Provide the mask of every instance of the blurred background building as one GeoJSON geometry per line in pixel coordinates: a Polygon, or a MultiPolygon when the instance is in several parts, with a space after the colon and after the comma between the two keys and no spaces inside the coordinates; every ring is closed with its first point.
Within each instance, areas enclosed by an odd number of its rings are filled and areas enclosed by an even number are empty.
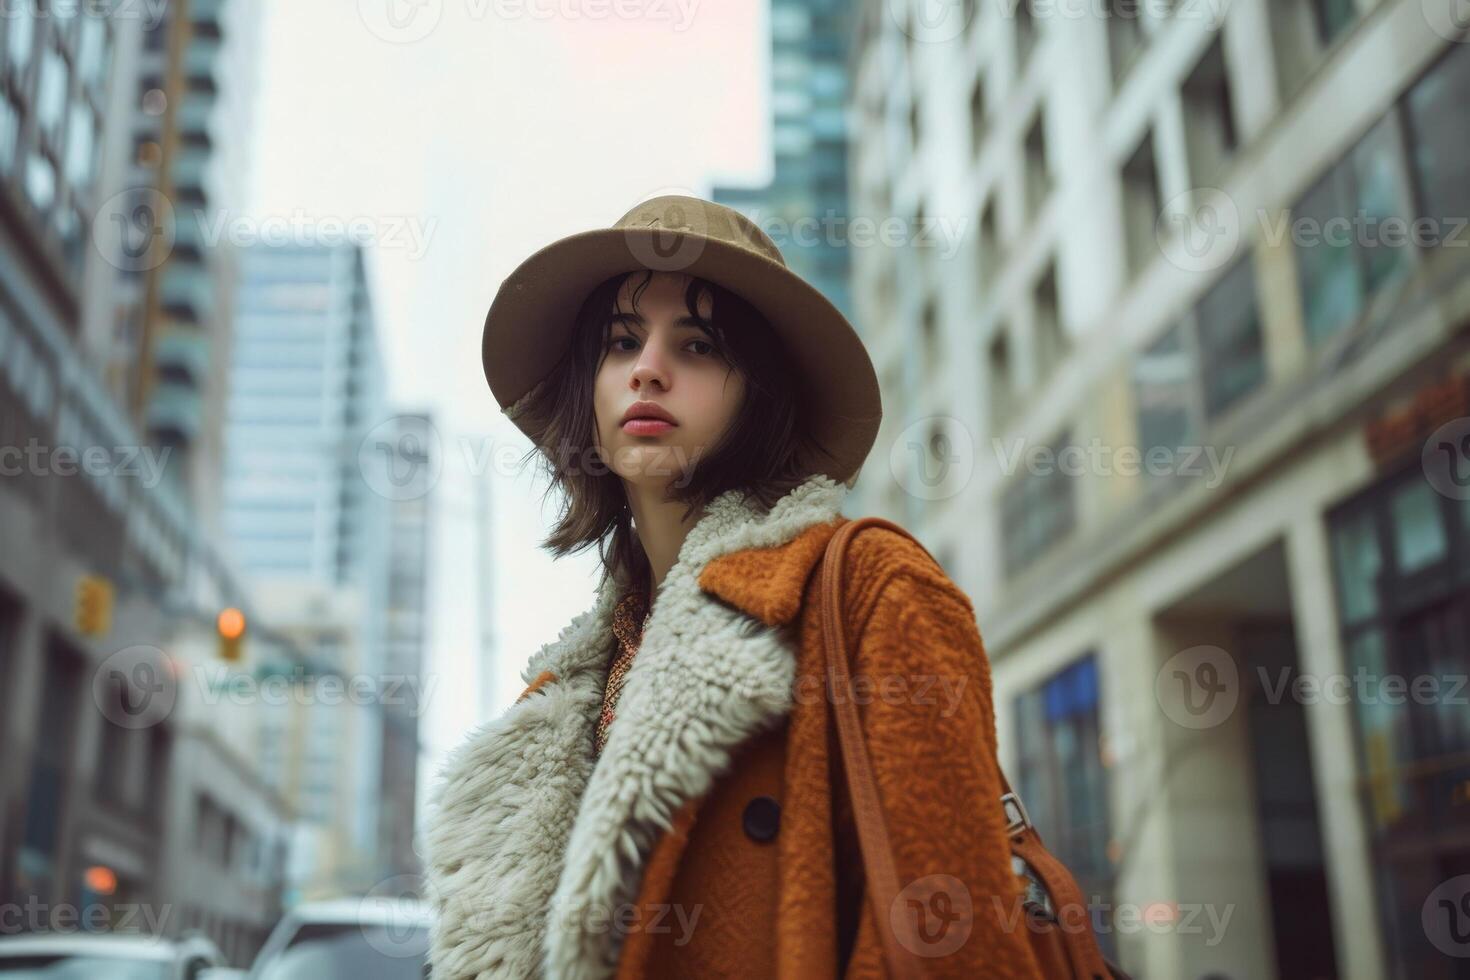
{"type": "Polygon", "coordinates": [[[386,496],[372,466],[396,464],[412,475],[422,456],[405,459],[397,429],[430,426],[426,416],[389,416],[362,255],[356,247],[298,254],[291,260],[322,275],[276,289],[262,281],[258,303],[239,304],[240,185],[248,165],[258,8],[240,0],[175,0],[165,5],[134,5],[131,16],[83,5],[9,4],[0,20],[0,616],[0,711],[8,753],[0,780],[0,897],[7,931],[79,926],[63,910],[101,909],[90,928],[208,933],[234,964],[245,966],[284,910],[311,887],[359,895],[389,876],[417,871],[412,845],[428,508],[423,481],[386,496]],[[260,483],[300,491],[268,516],[288,535],[301,525],[292,506],[321,506],[322,522],[300,551],[302,588],[280,587],[286,545],[247,520],[260,483]],[[292,313],[270,307],[283,291],[307,307],[289,325],[306,345],[273,349],[266,334],[292,313]],[[369,693],[336,709],[318,710],[323,680],[343,685],[366,677],[369,693]],[[366,433],[385,424],[389,462],[359,459],[366,433]],[[221,514],[231,485],[240,525],[225,536],[221,514]],[[332,826],[325,842],[302,837],[326,813],[332,826]],[[267,453],[276,484],[248,469],[267,453]],[[330,330],[310,317],[323,302],[332,303],[330,330]],[[318,454],[315,471],[299,467],[301,452],[318,454]],[[388,571],[392,554],[421,565],[388,571]],[[250,340],[235,344],[237,319],[250,340]]]}
{"type": "Polygon", "coordinates": [[[1241,0],[1227,5],[1110,2],[1069,14],[1064,3],[890,4],[864,2],[853,46],[853,214],[910,219],[911,248],[853,248],[854,304],[882,378],[888,459],[871,458],[852,513],[880,513],[913,528],[974,600],[993,670],[1003,761],[1044,837],[1096,898],[1105,944],[1142,977],[1463,977],[1428,931],[1435,887],[1470,871],[1470,710],[1453,696],[1470,668],[1470,480],[1452,462],[1470,410],[1466,217],[1470,212],[1470,49],[1449,5],[1406,0],[1241,0]],[[1394,697],[1394,677],[1437,684],[1437,698],[1394,697]],[[1158,917],[1164,928],[1119,929],[1124,904],[1158,917]],[[1368,676],[1361,693],[1310,696],[1330,685],[1368,676]],[[965,232],[954,243],[932,233],[938,215],[965,232]]]}
{"type": "MultiPolygon", "coordinates": [[[[417,678],[422,641],[423,564],[428,526],[422,486],[374,485],[367,472],[423,481],[429,472],[427,459],[398,460],[401,451],[427,451],[426,416],[404,416],[386,422],[386,379],[362,248],[354,244],[308,243],[283,247],[258,245],[246,249],[231,365],[225,478],[225,527],[230,546],[269,620],[280,625],[347,679],[417,678]]],[[[416,711],[396,711],[374,698],[364,703],[301,699],[290,707],[299,717],[273,712],[271,768],[303,820],[291,866],[292,893],[316,898],[369,888],[382,877],[386,849],[411,855],[416,711]]]]}
{"type": "Polygon", "coordinates": [[[770,0],[770,95],[772,118],[773,178],[761,187],[714,186],[709,199],[742,211],[773,237],[791,268],[818,288],[847,316],[851,316],[849,253],[839,238],[848,208],[848,140],[847,123],[849,38],[852,34],[854,5],[844,0],[770,0]]]}

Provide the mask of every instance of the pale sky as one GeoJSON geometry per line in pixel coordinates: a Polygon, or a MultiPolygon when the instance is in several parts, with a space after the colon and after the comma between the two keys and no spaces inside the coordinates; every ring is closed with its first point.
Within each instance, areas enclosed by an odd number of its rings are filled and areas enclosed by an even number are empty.
{"type": "Polygon", "coordinates": [[[247,213],[259,219],[367,220],[374,231],[369,266],[394,410],[430,409],[439,429],[445,466],[431,497],[439,530],[431,545],[428,683],[433,685],[421,726],[429,751],[420,785],[427,785],[447,749],[514,699],[526,658],[593,600],[593,558],[586,554],[556,562],[538,548],[554,511],[540,508],[543,481],[487,463],[494,509],[492,539],[498,657],[493,669],[494,704],[479,705],[474,463],[509,445],[517,459],[530,445],[499,413],[483,377],[478,351],[483,318],[498,285],[519,261],[563,234],[609,225],[634,204],[661,191],[708,194],[711,183],[761,183],[769,177],[769,48],[766,3],[657,0],[267,0],[247,213]]]}

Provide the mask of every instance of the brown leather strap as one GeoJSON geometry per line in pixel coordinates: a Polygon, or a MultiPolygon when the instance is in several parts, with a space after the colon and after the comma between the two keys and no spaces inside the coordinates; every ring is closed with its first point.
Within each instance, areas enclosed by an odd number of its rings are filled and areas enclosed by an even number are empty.
{"type": "Polygon", "coordinates": [[[888,831],[853,697],[841,611],[841,589],[840,574],[847,543],[858,529],[882,519],[867,518],[843,524],[829,542],[821,570],[822,626],[825,639],[829,685],[864,866],[873,915],[882,943],[890,975],[898,980],[918,980],[924,972],[914,948],[915,938],[910,917],[900,915],[897,932],[892,914],[900,888],[888,831]]]}
{"type": "MultiPolygon", "coordinates": [[[[1110,967],[1096,942],[1085,896],[1067,868],[1046,849],[1038,833],[1028,820],[1026,824],[1011,834],[1011,852],[1027,863],[1037,875],[1051,900],[1063,938],[1063,945],[1074,977],[1106,979],[1111,975],[1110,967]]],[[[1003,794],[1015,796],[1004,772],[999,771],[1003,794]]]]}
{"type": "MultiPolygon", "coordinates": [[[[872,908],[891,976],[905,980],[924,976],[922,961],[915,951],[916,939],[910,917],[891,915],[900,887],[888,830],[852,693],[848,649],[843,635],[841,577],[844,553],[852,537],[865,527],[880,526],[901,534],[924,547],[903,527],[878,517],[868,517],[846,521],[831,538],[822,563],[820,592],[829,684],[872,908]]],[[[1088,909],[1078,884],[1065,866],[1047,851],[1030,820],[1011,834],[1011,852],[1034,869],[1059,916],[1058,926],[1072,976],[1089,980],[1106,980],[1110,975],[1126,980],[1126,974],[1103,958],[1089,916],[1080,923],[1075,919],[1076,911],[1088,909]]],[[[1015,796],[1004,774],[997,767],[1004,795],[1015,796]]]]}

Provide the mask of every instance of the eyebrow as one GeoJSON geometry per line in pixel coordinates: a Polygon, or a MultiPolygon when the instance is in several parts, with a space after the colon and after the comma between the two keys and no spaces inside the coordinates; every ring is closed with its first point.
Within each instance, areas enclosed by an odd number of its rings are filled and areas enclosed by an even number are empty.
{"type": "MultiPolygon", "coordinates": [[[[709,331],[711,326],[711,320],[685,314],[674,321],[674,327],[679,327],[709,331]]],[[[615,312],[611,315],[610,323],[630,321],[641,326],[646,326],[646,318],[635,312],[615,312]]]]}

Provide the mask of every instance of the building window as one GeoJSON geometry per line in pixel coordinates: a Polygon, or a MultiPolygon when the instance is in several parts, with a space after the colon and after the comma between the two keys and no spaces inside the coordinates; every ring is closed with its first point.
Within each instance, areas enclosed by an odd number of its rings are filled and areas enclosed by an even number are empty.
{"type": "Polygon", "coordinates": [[[146,801],[144,797],[148,787],[143,778],[146,772],[147,728],[132,729],[117,725],[109,719],[116,717],[126,717],[126,700],[133,695],[127,690],[128,682],[120,677],[114,677],[104,690],[111,703],[99,727],[99,760],[94,791],[100,804],[131,813],[140,812],[146,801]]]}
{"type": "Polygon", "coordinates": [[[1005,573],[1015,577],[1073,531],[1075,520],[1073,476],[1063,469],[1063,459],[1071,442],[1070,433],[1064,429],[1047,447],[1047,453],[1033,453],[1029,444],[1019,460],[1022,470],[1004,491],[1002,501],[1002,539],[1005,573]]]}
{"type": "Polygon", "coordinates": [[[1418,214],[1433,219],[1438,227],[1432,236],[1434,245],[1446,240],[1454,247],[1470,246],[1470,232],[1464,225],[1470,214],[1470,99],[1465,98],[1470,89],[1470,50],[1464,45],[1451,45],[1450,50],[1409,92],[1404,102],[1413,169],[1418,193],[1418,214]]]}
{"type": "Polygon", "coordinates": [[[978,280],[982,287],[988,287],[995,279],[1001,263],[996,215],[996,195],[990,194],[982,206],[978,222],[978,280]]]}
{"type": "Polygon", "coordinates": [[[166,17],[157,17],[152,20],[145,29],[144,37],[146,50],[152,52],[162,52],[166,47],[171,20],[166,17]]]}
{"type": "Polygon", "coordinates": [[[1210,186],[1237,149],[1238,141],[1228,74],[1224,60],[1221,37],[1217,36],[1183,85],[1185,136],[1192,181],[1195,187],[1210,186]]]}
{"type": "Polygon", "coordinates": [[[1019,0],[1014,4],[1015,16],[1016,60],[1018,76],[1024,73],[1028,61],[1036,45],[1037,37],[1037,27],[1031,6],[1032,0],[1019,0]]]}
{"type": "Polygon", "coordinates": [[[988,129],[988,113],[984,77],[984,67],[982,66],[977,72],[970,96],[970,114],[972,125],[972,154],[978,156],[988,129]]]}
{"type": "Polygon", "coordinates": [[[1114,874],[1108,852],[1110,840],[1109,789],[1101,733],[1099,673],[1096,654],[1090,652],[1016,698],[1017,742],[1017,779],[1014,784],[1030,818],[1049,848],[1072,872],[1093,911],[1094,925],[1107,953],[1116,955],[1104,910],[1110,906],[1114,874]]]}
{"type": "Polygon", "coordinates": [[[1252,262],[1248,256],[1233,266],[1198,304],[1195,314],[1206,420],[1213,419],[1261,384],[1265,375],[1264,352],[1252,262]]]}
{"type": "Polygon", "coordinates": [[[7,25],[6,54],[10,69],[19,77],[29,63],[35,36],[36,17],[35,6],[30,3],[18,3],[10,7],[5,18],[7,25]]]}
{"type": "Polygon", "coordinates": [[[1007,419],[1013,404],[1014,386],[1008,336],[1003,324],[987,348],[985,373],[989,398],[990,428],[992,432],[999,432],[1007,419]]]}
{"type": "Polygon", "coordinates": [[[72,104],[69,116],[65,155],[65,172],[67,180],[75,187],[84,187],[91,183],[96,125],[92,112],[83,99],[72,104]]]}
{"type": "Polygon", "coordinates": [[[1263,383],[1266,369],[1252,261],[1247,255],[1227,271],[1190,313],[1137,356],[1132,372],[1140,453],[1164,448],[1171,454],[1199,444],[1211,422],[1263,383]]]}
{"type": "Polygon", "coordinates": [[[75,728],[83,691],[84,657],[54,640],[45,651],[45,667],[39,694],[42,701],[28,789],[21,847],[17,861],[16,893],[39,897],[43,900],[63,900],[64,894],[58,881],[56,864],[68,802],[68,781],[74,765],[73,749],[75,728]]]}
{"type": "Polygon", "coordinates": [[[1028,214],[1033,220],[1050,192],[1050,174],[1044,125],[1045,113],[1039,108],[1026,134],[1024,141],[1024,167],[1025,189],[1028,214]]]}
{"type": "MultiPolygon", "coordinates": [[[[1149,452],[1164,448],[1171,455],[1198,442],[1200,420],[1203,414],[1200,408],[1197,363],[1192,336],[1185,323],[1178,323],[1140,354],[1133,365],[1132,376],[1140,453],[1147,459],[1149,452]]],[[[1153,474],[1151,466],[1145,472],[1153,474]]]]}
{"type": "Polygon", "coordinates": [[[0,172],[10,172],[17,152],[23,111],[9,92],[0,91],[0,172]]]}
{"type": "Polygon", "coordinates": [[[1397,113],[1391,112],[1370,130],[1364,138],[1301,198],[1293,210],[1293,236],[1297,246],[1299,284],[1308,339],[1315,344],[1333,335],[1356,319],[1370,295],[1409,267],[1412,238],[1407,232],[1411,215],[1409,188],[1405,172],[1402,138],[1397,113]],[[1384,219],[1400,224],[1404,233],[1384,235],[1384,219]]]}
{"type": "Polygon", "coordinates": [[[50,158],[41,152],[34,152],[29,156],[25,178],[25,189],[32,203],[37,210],[44,212],[50,208],[55,199],[57,184],[57,168],[50,158]]]}
{"type": "Polygon", "coordinates": [[[49,44],[44,48],[36,99],[36,121],[49,140],[59,141],[60,127],[68,89],[68,73],[65,61],[59,51],[49,44]]]}
{"type": "Polygon", "coordinates": [[[1033,293],[1034,315],[1033,325],[1037,366],[1036,377],[1041,380],[1046,379],[1062,360],[1068,347],[1060,319],[1056,277],[1056,262],[1049,262],[1037,283],[1033,293]]]}
{"type": "Polygon", "coordinates": [[[1111,72],[1115,85],[1123,78],[1143,48],[1145,40],[1141,22],[1142,10],[1139,0],[1109,0],[1106,7],[1107,31],[1111,72]]]}
{"type": "Polygon", "coordinates": [[[1154,152],[1151,130],[1145,135],[1122,169],[1125,242],[1130,274],[1136,276],[1158,252],[1156,230],[1158,219],[1162,209],[1162,198],[1154,152]]]}
{"type": "Polygon", "coordinates": [[[1359,791],[1369,825],[1384,933],[1396,976],[1442,976],[1444,960],[1419,927],[1427,889],[1453,876],[1452,868],[1465,862],[1463,792],[1470,775],[1470,714],[1451,692],[1470,671],[1470,505],[1435,491],[1427,482],[1416,453],[1413,461],[1327,515],[1345,671],[1369,678],[1378,696],[1353,698],[1359,791]],[[1387,694],[1389,678],[1400,678],[1404,694],[1387,694]]]}
{"type": "MultiPolygon", "coordinates": [[[[0,676],[12,679],[16,677],[16,650],[19,628],[19,604],[0,591],[0,676]]],[[[0,710],[7,718],[12,707],[10,702],[15,684],[7,683],[5,690],[0,692],[0,710]]],[[[0,354],[4,351],[4,333],[0,330],[0,354]]],[[[0,873],[0,889],[7,884],[0,873]]]]}
{"type": "Polygon", "coordinates": [[[108,56],[107,20],[97,16],[83,16],[81,21],[76,60],[78,73],[84,86],[93,86],[102,80],[108,56]]]}
{"type": "Polygon", "coordinates": [[[1311,75],[1330,49],[1344,38],[1357,15],[1357,0],[1275,0],[1265,5],[1270,19],[1270,31],[1274,49],[1280,93],[1284,100],[1290,100],[1311,75]]]}
{"type": "Polygon", "coordinates": [[[921,314],[921,334],[926,377],[931,380],[939,362],[939,343],[936,302],[931,296],[924,303],[921,314]]]}
{"type": "Polygon", "coordinates": [[[1311,0],[1312,13],[1319,41],[1325,46],[1330,45],[1352,23],[1356,16],[1355,0],[1311,0]]]}

